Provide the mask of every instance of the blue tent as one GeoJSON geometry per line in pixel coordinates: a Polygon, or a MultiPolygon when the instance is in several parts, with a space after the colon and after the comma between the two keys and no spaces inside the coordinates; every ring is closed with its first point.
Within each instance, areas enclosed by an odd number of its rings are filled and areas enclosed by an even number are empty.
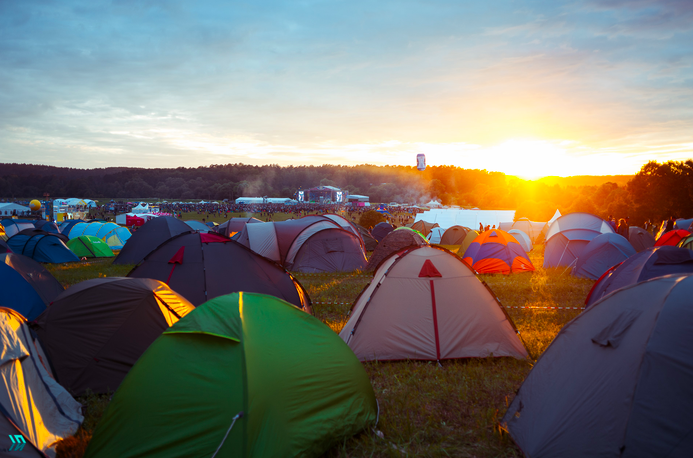
{"type": "Polygon", "coordinates": [[[635,255],[636,251],[626,238],[618,234],[609,233],[599,235],[593,239],[585,246],[577,260],[573,273],[576,276],[595,280],[602,276],[605,272],[615,265],[622,262],[631,256],[635,255]]]}
{"type": "Polygon", "coordinates": [[[558,218],[551,224],[547,233],[543,267],[569,266],[576,262],[583,250],[590,241],[599,235],[605,233],[614,233],[610,223],[592,214],[579,212],[565,215],[558,218]]]}
{"type": "Polygon", "coordinates": [[[35,230],[24,233],[20,233],[15,235],[8,240],[8,245],[14,253],[18,253],[29,257],[38,262],[53,263],[59,263],[79,261],[79,259],[65,244],[57,234],[51,234],[41,231],[35,230]]]}
{"type": "Polygon", "coordinates": [[[394,229],[390,223],[382,222],[375,225],[375,226],[371,231],[372,236],[379,242],[384,239],[386,235],[393,231],[394,229]]]}
{"type": "Polygon", "coordinates": [[[618,289],[653,278],[671,274],[680,274],[693,273],[693,251],[683,248],[668,246],[661,246],[647,249],[630,257],[620,265],[604,275],[595,283],[586,300],[586,308],[605,296],[618,289]]]}
{"type": "Polygon", "coordinates": [[[76,219],[74,220],[70,220],[64,221],[60,223],[59,228],[60,232],[68,236],[71,230],[76,224],[81,223],[85,223],[85,221],[80,219],[76,219]]]}
{"type": "Polygon", "coordinates": [[[63,287],[48,271],[39,264],[27,257],[14,253],[0,254],[0,306],[12,309],[20,313],[28,320],[33,320],[63,291],[63,287]]]}
{"type": "Polygon", "coordinates": [[[51,233],[61,233],[61,232],[58,227],[55,223],[44,220],[39,220],[35,222],[35,228],[38,229],[51,233]]]}
{"type": "Polygon", "coordinates": [[[196,231],[203,232],[214,232],[213,229],[208,226],[200,221],[194,220],[190,220],[188,221],[184,221],[191,229],[196,231]]]}
{"type": "Polygon", "coordinates": [[[679,229],[690,230],[690,227],[693,222],[693,219],[677,219],[674,223],[674,229],[679,229]]]}
{"type": "Polygon", "coordinates": [[[7,237],[11,237],[16,234],[26,229],[34,229],[34,225],[31,221],[19,219],[5,219],[1,221],[1,223],[5,230],[7,237]]]}
{"type": "Polygon", "coordinates": [[[547,268],[550,267],[569,266],[575,263],[589,242],[602,233],[587,229],[571,229],[557,233],[546,242],[543,267],[547,268]]]}

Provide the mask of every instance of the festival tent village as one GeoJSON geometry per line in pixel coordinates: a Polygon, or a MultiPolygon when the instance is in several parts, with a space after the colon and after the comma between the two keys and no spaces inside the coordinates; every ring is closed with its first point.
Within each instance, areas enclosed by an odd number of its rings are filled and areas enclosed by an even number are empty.
{"type": "MultiPolygon", "coordinates": [[[[54,456],[55,441],[73,434],[83,417],[69,414],[75,394],[116,392],[89,445],[87,456],[126,456],[134,450],[146,456],[195,455],[233,452],[239,456],[272,456],[280,442],[293,454],[316,456],[359,431],[375,426],[378,414],[373,389],[360,361],[442,361],[463,358],[529,358],[518,330],[497,297],[477,274],[533,271],[528,251],[540,258],[544,231],[544,267],[572,268],[573,275],[597,280],[586,300],[587,309],[568,324],[536,364],[504,419],[515,441],[537,456],[568,450],[575,432],[566,433],[555,417],[566,415],[567,402],[550,404],[536,395],[535,386],[544,387],[553,401],[564,374],[554,375],[551,368],[570,364],[557,348],[587,321],[592,323],[577,346],[600,347],[587,352],[599,368],[605,365],[598,351],[619,350],[650,311],[637,304],[622,306],[638,296],[664,311],[689,292],[690,280],[648,279],[693,271],[693,250],[670,246],[654,247],[648,231],[630,227],[631,245],[598,216],[584,213],[558,214],[550,226],[520,218],[511,225],[512,234],[499,229],[482,232],[450,223],[472,216],[490,218],[490,212],[433,211],[441,223],[418,219],[416,227],[396,229],[382,222],[385,232],[379,244],[372,233],[337,214],[313,215],[294,220],[264,223],[253,218],[233,218],[228,224],[196,230],[179,219],[159,215],[133,232],[112,223],[69,221],[60,224],[61,235],[38,229],[30,222],[10,238],[0,268],[0,318],[15,331],[3,333],[7,372],[11,366],[36,371],[20,380],[6,377],[7,395],[0,401],[9,425],[7,434],[24,434],[27,452],[54,456]],[[290,270],[309,276],[334,272],[374,276],[356,299],[339,335],[313,317],[309,295],[290,270]],[[66,290],[42,265],[18,253],[39,254],[47,242],[61,244],[72,257],[67,266],[113,262],[92,258],[98,247],[122,249],[113,264],[134,265],[127,277],[93,279],[74,284],[66,290]],[[4,399],[19,398],[23,389],[34,397],[19,407],[8,408],[4,399]],[[453,249],[428,244],[425,235],[453,249]],[[536,382],[546,369],[550,382],[536,382]],[[70,428],[62,428],[67,413],[70,428]]],[[[676,242],[689,247],[693,238],[686,230],[676,242]]],[[[594,391],[613,389],[600,384],[584,385],[594,391]]],[[[580,412],[583,429],[594,418],[580,412]]],[[[659,327],[664,316],[650,320],[651,330],[659,327]]],[[[593,435],[575,450],[602,439],[593,435]]],[[[675,426],[664,427],[676,441],[675,426]]],[[[667,347],[665,354],[679,354],[667,347]]]]}

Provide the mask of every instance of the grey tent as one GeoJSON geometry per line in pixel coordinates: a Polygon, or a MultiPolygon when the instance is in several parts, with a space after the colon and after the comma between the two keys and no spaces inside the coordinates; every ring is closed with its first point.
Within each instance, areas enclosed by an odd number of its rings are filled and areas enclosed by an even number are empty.
{"type": "Polygon", "coordinates": [[[416,232],[405,229],[396,230],[389,233],[381,240],[370,258],[365,270],[375,270],[385,258],[407,247],[427,245],[429,243],[416,232]]]}
{"type": "Polygon", "coordinates": [[[213,230],[219,233],[228,237],[232,237],[239,232],[244,228],[246,224],[262,223],[262,221],[256,218],[252,217],[235,217],[221,224],[214,229],[213,230]]]}
{"type": "Polygon", "coordinates": [[[378,241],[372,236],[371,232],[361,225],[355,224],[356,227],[359,232],[362,239],[364,243],[366,251],[373,251],[377,247],[378,241]]]}
{"type": "Polygon", "coordinates": [[[57,442],[74,434],[83,420],[81,405],[72,398],[69,393],[53,379],[43,364],[40,347],[32,338],[24,319],[18,314],[10,309],[0,307],[0,432],[5,450],[2,456],[31,457],[55,457],[57,442]]]}
{"type": "Polygon", "coordinates": [[[375,273],[373,281],[360,294],[352,309],[349,320],[339,335],[349,346],[360,360],[438,360],[473,357],[502,356],[525,358],[527,354],[514,325],[491,291],[460,258],[443,248],[425,245],[411,248],[392,255],[383,262],[375,273]]]}
{"type": "Polygon", "coordinates": [[[105,393],[115,391],[132,366],[156,338],[179,319],[194,309],[193,305],[162,282],[150,279],[126,278],[93,278],[73,286],[57,297],[50,307],[36,319],[33,325],[59,383],[76,395],[83,395],[88,389],[95,393],[105,393]]]}
{"type": "Polygon", "coordinates": [[[622,289],[608,296],[565,325],[528,375],[501,422],[525,454],[534,458],[549,457],[689,457],[693,448],[693,438],[690,414],[693,408],[693,346],[689,344],[693,330],[693,276],[671,276],[654,279],[622,289]]]}
{"type": "Polygon", "coordinates": [[[439,245],[462,245],[463,242],[467,234],[472,229],[462,226],[456,225],[450,227],[446,229],[442,236],[439,245]]]}
{"type": "Polygon", "coordinates": [[[113,264],[136,264],[140,262],[150,253],[163,243],[173,237],[180,234],[194,231],[188,224],[176,218],[168,216],[161,216],[153,219],[147,222],[136,231],[132,235],[127,241],[118,255],[113,262],[113,264]]]}
{"type": "Polygon", "coordinates": [[[629,236],[628,240],[636,251],[636,252],[640,252],[655,245],[655,241],[654,237],[651,233],[647,231],[642,228],[635,226],[629,226],[629,236]]]}

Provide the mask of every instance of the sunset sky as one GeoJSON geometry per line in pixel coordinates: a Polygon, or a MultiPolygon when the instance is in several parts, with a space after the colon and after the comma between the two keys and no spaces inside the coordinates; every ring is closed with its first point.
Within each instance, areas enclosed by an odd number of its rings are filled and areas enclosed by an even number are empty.
{"type": "Polygon", "coordinates": [[[632,174],[648,161],[685,160],[693,156],[693,0],[514,1],[272,1],[92,0],[0,0],[0,162],[21,162],[85,168],[114,166],[171,167],[234,163],[297,165],[342,164],[415,165],[416,153],[425,152],[429,165],[449,165],[500,171],[518,176],[632,174]]]}

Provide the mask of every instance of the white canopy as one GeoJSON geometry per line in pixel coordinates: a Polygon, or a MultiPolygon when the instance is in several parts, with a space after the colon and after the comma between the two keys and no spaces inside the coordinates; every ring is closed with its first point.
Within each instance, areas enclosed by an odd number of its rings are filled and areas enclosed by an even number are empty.
{"type": "Polygon", "coordinates": [[[458,225],[467,227],[471,229],[478,230],[480,222],[483,226],[490,225],[496,225],[497,228],[501,221],[514,221],[515,210],[477,210],[455,209],[433,209],[416,215],[415,222],[422,220],[431,223],[438,223],[441,228],[446,229],[453,226],[458,225]]]}

